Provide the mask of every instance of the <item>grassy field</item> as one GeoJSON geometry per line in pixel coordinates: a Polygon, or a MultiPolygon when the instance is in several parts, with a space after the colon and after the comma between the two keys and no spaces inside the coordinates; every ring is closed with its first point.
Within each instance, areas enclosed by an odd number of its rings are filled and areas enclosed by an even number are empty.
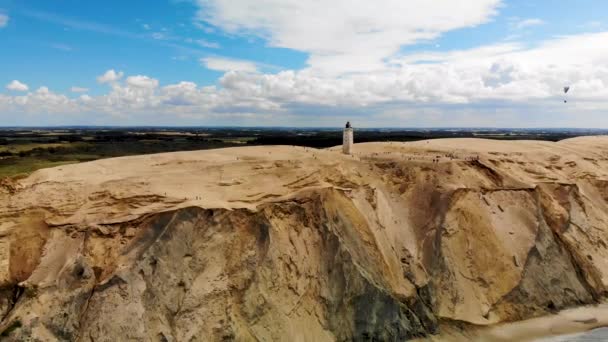
{"type": "Polygon", "coordinates": [[[112,132],[99,131],[74,133],[75,132],[58,132],[30,131],[28,132],[4,132],[0,137],[0,178],[25,176],[39,169],[107,158],[132,155],[178,151],[240,146],[249,142],[253,138],[236,136],[209,139],[204,135],[189,134],[182,132],[161,132],[157,134],[148,132],[132,134],[124,131],[112,132]]]}
{"type": "Polygon", "coordinates": [[[24,144],[20,144],[0,146],[0,152],[9,152],[15,154],[21,152],[26,152],[31,151],[37,148],[44,148],[46,149],[51,148],[64,147],[69,146],[69,143],[50,143],[46,144],[42,143],[26,143],[24,144]]]}
{"type": "Polygon", "coordinates": [[[0,179],[6,177],[12,177],[25,176],[36,170],[40,169],[53,167],[70,164],[76,163],[80,162],[78,160],[66,161],[54,161],[42,160],[30,158],[24,158],[8,165],[0,165],[0,179]]]}

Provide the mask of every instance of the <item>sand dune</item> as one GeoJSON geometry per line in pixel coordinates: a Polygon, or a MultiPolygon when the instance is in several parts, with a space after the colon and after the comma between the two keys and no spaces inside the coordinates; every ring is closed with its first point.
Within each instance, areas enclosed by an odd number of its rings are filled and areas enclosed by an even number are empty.
{"type": "Polygon", "coordinates": [[[82,340],[283,340],[308,341],[364,339],[399,340],[435,335],[442,336],[554,313],[561,309],[600,302],[607,294],[608,279],[608,137],[584,137],[559,142],[446,139],[408,143],[356,143],[354,156],[341,155],[339,147],[323,150],[287,146],[235,148],[117,158],[41,170],[22,180],[0,182],[0,308],[3,318],[0,330],[13,341],[28,338],[82,340]]]}

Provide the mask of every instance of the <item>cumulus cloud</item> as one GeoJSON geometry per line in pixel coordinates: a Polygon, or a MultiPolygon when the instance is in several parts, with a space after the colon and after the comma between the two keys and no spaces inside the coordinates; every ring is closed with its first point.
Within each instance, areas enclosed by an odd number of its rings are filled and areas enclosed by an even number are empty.
{"type": "Polygon", "coordinates": [[[70,88],[70,91],[76,93],[84,93],[89,91],[89,89],[87,88],[74,86],[70,88]]]}
{"type": "Polygon", "coordinates": [[[138,75],[136,76],[129,76],[126,80],[126,82],[129,86],[137,88],[152,89],[158,87],[159,81],[155,79],[151,78],[147,76],[138,75]]]}
{"type": "Polygon", "coordinates": [[[102,76],[97,77],[97,81],[102,84],[107,83],[112,83],[117,81],[121,79],[124,75],[123,71],[117,72],[113,69],[109,69],[111,70],[107,70],[102,76]]]}
{"type": "Polygon", "coordinates": [[[220,68],[228,71],[220,78],[217,86],[200,86],[190,81],[160,86],[157,79],[141,75],[122,78],[113,70],[106,72],[113,85],[107,94],[71,99],[43,88],[23,96],[0,96],[0,112],[14,112],[99,113],[145,117],[146,113],[165,114],[177,120],[200,118],[226,123],[227,118],[253,120],[252,124],[331,125],[348,118],[355,119],[370,126],[381,124],[408,126],[464,125],[533,126],[608,126],[608,101],[608,45],[608,32],[558,37],[533,47],[512,43],[483,46],[471,49],[442,52],[421,52],[399,55],[387,60],[385,67],[369,73],[349,73],[337,77],[308,70],[287,70],[276,73],[250,72],[255,69],[234,70],[224,65],[220,68]],[[571,85],[568,104],[564,106],[562,88],[571,85]]]}
{"type": "Polygon", "coordinates": [[[10,19],[8,15],[3,13],[0,13],[0,28],[2,28],[8,25],[9,19],[10,19]]]}
{"type": "Polygon", "coordinates": [[[163,99],[163,103],[168,105],[175,106],[193,106],[200,102],[201,94],[197,88],[196,84],[192,82],[184,82],[186,81],[171,85],[166,86],[162,89],[163,99]]]}
{"type": "Polygon", "coordinates": [[[222,71],[234,71],[253,72],[257,72],[257,67],[255,63],[250,61],[235,59],[219,57],[208,57],[200,59],[200,62],[207,68],[211,70],[222,71]]]}
{"type": "Polygon", "coordinates": [[[417,0],[408,1],[394,0],[342,0],[332,1],[331,7],[322,1],[280,0],[253,1],[249,0],[197,0],[200,10],[197,17],[203,22],[233,34],[256,36],[267,40],[271,46],[293,49],[309,53],[310,57],[308,62],[313,69],[324,72],[366,72],[375,70],[383,67],[383,59],[392,56],[403,46],[435,38],[445,32],[456,29],[475,26],[487,22],[495,15],[502,0],[437,0],[433,1],[417,0]]]}
{"type": "Polygon", "coordinates": [[[76,109],[76,101],[70,100],[67,96],[50,91],[47,87],[41,87],[35,91],[22,96],[0,97],[0,109],[8,112],[18,110],[19,113],[32,113],[36,114],[43,113],[69,113],[76,109]]]}
{"type": "Polygon", "coordinates": [[[24,92],[29,90],[29,86],[17,80],[13,80],[13,81],[6,85],[6,89],[14,91],[19,91],[24,92]]]}

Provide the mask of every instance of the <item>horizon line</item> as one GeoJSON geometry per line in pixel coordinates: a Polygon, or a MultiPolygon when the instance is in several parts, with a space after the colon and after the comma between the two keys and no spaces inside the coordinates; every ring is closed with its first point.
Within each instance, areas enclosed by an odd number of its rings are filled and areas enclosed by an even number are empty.
{"type": "MultiPolygon", "coordinates": [[[[276,129],[280,128],[289,129],[343,129],[343,126],[247,126],[225,125],[202,125],[198,126],[192,125],[178,125],[174,126],[170,125],[44,125],[40,126],[32,125],[22,125],[20,126],[0,126],[0,130],[13,129],[50,129],[101,128],[117,128],[121,129],[138,128],[190,129],[203,128],[222,128],[245,129],[276,129]]],[[[408,126],[399,127],[365,126],[360,127],[354,126],[353,129],[384,129],[397,130],[401,129],[412,130],[430,130],[465,129],[510,130],[540,130],[544,129],[551,130],[568,130],[566,129],[577,130],[608,131],[608,128],[578,127],[506,127],[484,126],[408,126]]]]}

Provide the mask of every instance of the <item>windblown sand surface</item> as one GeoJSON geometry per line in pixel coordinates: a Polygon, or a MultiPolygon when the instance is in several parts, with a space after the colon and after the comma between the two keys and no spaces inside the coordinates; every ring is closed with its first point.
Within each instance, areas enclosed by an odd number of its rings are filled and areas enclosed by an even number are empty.
{"type": "MultiPolygon", "coordinates": [[[[600,328],[608,327],[608,303],[594,306],[587,306],[564,310],[559,313],[516,322],[507,323],[486,327],[471,327],[465,329],[446,326],[442,335],[420,339],[420,341],[457,342],[479,341],[488,342],[567,342],[574,341],[581,332],[585,332],[600,328]]],[[[604,341],[608,337],[608,333],[603,333],[603,340],[588,340],[591,341],[604,341]]]]}
{"type": "Polygon", "coordinates": [[[595,303],[606,297],[608,278],[608,137],[585,137],[555,143],[528,141],[501,142],[477,139],[451,139],[405,143],[356,143],[354,156],[341,155],[339,147],[323,150],[292,147],[249,147],[116,158],[37,171],[25,180],[0,182],[0,329],[8,339],[121,340],[202,341],[227,339],[312,341],[362,339],[399,340],[462,331],[549,314],[561,309],[595,303]]]}

